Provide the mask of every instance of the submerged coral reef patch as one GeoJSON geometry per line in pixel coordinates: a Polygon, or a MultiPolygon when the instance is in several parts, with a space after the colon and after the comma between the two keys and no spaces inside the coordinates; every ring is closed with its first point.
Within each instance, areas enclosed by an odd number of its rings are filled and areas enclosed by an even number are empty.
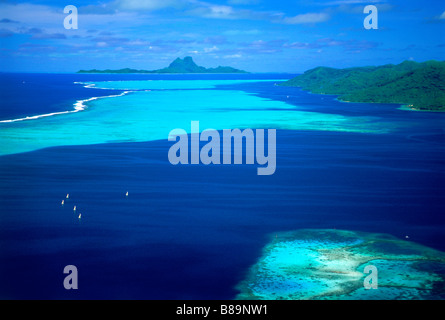
{"type": "Polygon", "coordinates": [[[238,285],[239,294],[236,299],[262,299],[266,300],[287,299],[439,299],[445,298],[445,253],[417,244],[406,239],[402,240],[390,235],[338,230],[318,230],[304,229],[274,235],[264,249],[263,254],[255,265],[251,267],[245,280],[238,285]],[[370,276],[374,277],[374,289],[364,285],[370,276]],[[365,266],[374,266],[375,271],[365,273],[365,266]]]}

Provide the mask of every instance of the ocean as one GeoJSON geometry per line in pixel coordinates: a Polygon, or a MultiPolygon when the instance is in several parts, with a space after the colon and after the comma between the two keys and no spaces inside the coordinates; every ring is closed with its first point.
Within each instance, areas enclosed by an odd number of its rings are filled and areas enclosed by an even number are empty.
{"type": "Polygon", "coordinates": [[[216,75],[104,75],[82,74],[0,74],[1,94],[0,119],[0,299],[233,299],[238,294],[237,286],[261,254],[262,249],[274,233],[302,229],[334,229],[385,233],[445,252],[445,113],[402,111],[398,105],[384,104],[344,103],[329,95],[316,95],[294,88],[275,85],[294,76],[282,74],[216,75]],[[173,142],[167,140],[170,131],[178,127],[190,132],[190,121],[199,121],[201,129],[265,128],[277,129],[276,172],[268,176],[257,176],[257,165],[171,165],[167,156],[173,142]],[[63,285],[65,265],[75,265],[78,270],[78,290],[66,290],[63,285]]]}

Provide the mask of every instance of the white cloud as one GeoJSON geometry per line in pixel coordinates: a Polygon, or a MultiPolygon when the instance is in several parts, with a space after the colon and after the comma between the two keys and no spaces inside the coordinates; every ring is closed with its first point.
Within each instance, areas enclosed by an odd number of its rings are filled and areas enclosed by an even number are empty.
{"type": "Polygon", "coordinates": [[[228,0],[228,3],[232,5],[245,5],[256,4],[260,1],[258,0],[228,0]]]}
{"type": "MultiPolygon", "coordinates": [[[[5,3],[0,3],[0,12],[4,15],[8,17],[8,19],[20,21],[20,26],[24,27],[24,26],[44,28],[53,32],[65,32],[63,21],[67,15],[63,11],[63,6],[59,7],[55,7],[43,5],[38,5],[26,3],[13,4],[5,3]]],[[[86,13],[81,12],[82,7],[79,7],[79,29],[75,32],[82,32],[91,29],[101,29],[105,25],[118,21],[122,24],[134,25],[137,13],[133,12],[123,12],[108,14],[90,12],[86,13]]]]}
{"type": "Polygon", "coordinates": [[[238,58],[242,58],[242,55],[240,54],[233,54],[231,55],[226,55],[222,57],[225,59],[231,59],[238,58]]]}
{"type": "Polygon", "coordinates": [[[259,30],[255,29],[252,29],[248,30],[228,30],[224,32],[224,34],[229,36],[242,35],[257,35],[261,33],[259,30]]]}
{"type": "Polygon", "coordinates": [[[317,23],[326,21],[331,17],[326,13],[305,13],[307,14],[302,14],[292,17],[287,17],[283,19],[283,22],[287,24],[304,24],[317,23]]]}
{"type": "Polygon", "coordinates": [[[229,6],[219,5],[212,5],[208,6],[204,6],[198,7],[187,12],[193,15],[202,17],[206,18],[221,19],[235,19],[237,16],[237,14],[233,8],[229,6]]]}
{"type": "Polygon", "coordinates": [[[149,46],[150,44],[150,42],[138,39],[130,41],[128,41],[127,45],[138,46],[149,46]]]}
{"type": "Polygon", "coordinates": [[[45,23],[47,24],[62,21],[61,26],[66,15],[63,12],[63,8],[60,9],[60,11],[48,6],[31,4],[26,3],[18,4],[14,4],[2,3],[0,6],[0,12],[5,16],[12,20],[18,20],[25,24],[30,23],[30,24],[45,23]]]}
{"type": "Polygon", "coordinates": [[[149,11],[153,11],[169,7],[177,8],[182,6],[188,3],[188,1],[180,0],[115,0],[110,6],[115,7],[120,10],[138,11],[140,10],[149,11]]]}
{"type": "Polygon", "coordinates": [[[204,48],[204,52],[207,53],[209,53],[214,52],[219,50],[219,48],[215,46],[214,46],[210,48],[204,48]]]}
{"type": "Polygon", "coordinates": [[[383,0],[338,0],[336,1],[326,2],[322,4],[325,5],[344,5],[361,4],[377,3],[386,2],[383,0]]]}
{"type": "Polygon", "coordinates": [[[210,15],[212,15],[216,17],[227,17],[233,15],[234,11],[232,7],[228,6],[212,6],[208,8],[210,9],[210,15]]]}

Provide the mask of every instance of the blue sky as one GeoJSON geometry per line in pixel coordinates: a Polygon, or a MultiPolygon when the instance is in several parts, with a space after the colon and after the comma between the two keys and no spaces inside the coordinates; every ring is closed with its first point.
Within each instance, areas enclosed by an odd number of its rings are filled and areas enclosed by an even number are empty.
{"type": "Polygon", "coordinates": [[[432,59],[443,60],[445,55],[445,1],[397,1],[355,0],[309,1],[292,0],[155,0],[47,1],[16,1],[0,0],[0,71],[33,72],[74,72],[80,69],[133,68],[150,70],[164,67],[177,57],[192,56],[197,64],[207,67],[231,66],[253,72],[283,72],[298,73],[317,66],[345,67],[397,63],[407,60],[423,61],[432,59]],[[363,26],[364,15],[363,8],[370,3],[378,8],[378,30],[366,30],[363,26]],[[67,4],[78,7],[78,29],[64,29],[63,22],[66,16],[62,10],[67,4]]]}

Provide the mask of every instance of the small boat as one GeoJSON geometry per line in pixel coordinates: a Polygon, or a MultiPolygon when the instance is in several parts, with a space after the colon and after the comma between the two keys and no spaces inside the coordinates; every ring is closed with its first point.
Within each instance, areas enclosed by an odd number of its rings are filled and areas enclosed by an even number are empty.
{"type": "Polygon", "coordinates": [[[128,198],[129,193],[127,190],[126,195],[128,198]]]}
{"type": "Polygon", "coordinates": [[[64,200],[62,200],[61,203],[62,207],[64,204],[64,200]]]}
{"type": "Polygon", "coordinates": [[[81,219],[81,212],[78,217],[78,219],[81,219]]]}
{"type": "Polygon", "coordinates": [[[73,211],[76,211],[76,206],[74,206],[73,211]]]}
{"type": "Polygon", "coordinates": [[[66,196],[66,199],[69,199],[69,192],[66,196]]]}

